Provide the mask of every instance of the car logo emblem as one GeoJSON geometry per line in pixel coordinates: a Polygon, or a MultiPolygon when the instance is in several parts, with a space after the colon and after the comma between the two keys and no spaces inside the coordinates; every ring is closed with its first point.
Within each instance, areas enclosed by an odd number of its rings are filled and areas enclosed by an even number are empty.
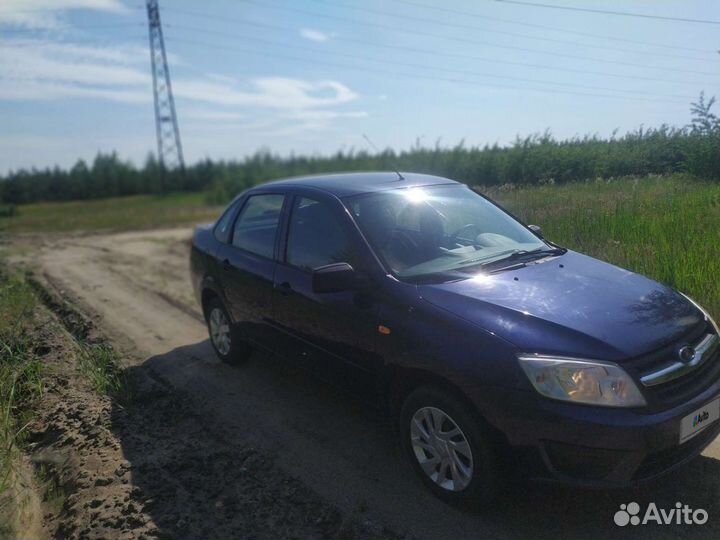
{"type": "Polygon", "coordinates": [[[685,346],[680,349],[678,354],[680,361],[687,364],[694,360],[696,352],[694,348],[690,346],[685,346]]]}

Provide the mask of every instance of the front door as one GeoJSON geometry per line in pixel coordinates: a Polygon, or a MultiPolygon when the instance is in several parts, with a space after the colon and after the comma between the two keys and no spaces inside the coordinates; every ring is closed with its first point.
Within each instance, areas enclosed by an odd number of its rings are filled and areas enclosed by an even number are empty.
{"type": "Polygon", "coordinates": [[[363,265],[358,259],[357,238],[341,204],[332,198],[296,195],[289,216],[285,253],[280,256],[274,279],[273,306],[274,321],[288,337],[280,343],[286,355],[301,361],[318,373],[321,377],[360,393],[373,390],[375,378],[382,364],[374,354],[374,342],[377,330],[378,305],[368,284],[354,290],[332,293],[315,294],[312,289],[312,269],[332,263],[346,262],[352,265],[361,277],[363,273],[363,265]]]}

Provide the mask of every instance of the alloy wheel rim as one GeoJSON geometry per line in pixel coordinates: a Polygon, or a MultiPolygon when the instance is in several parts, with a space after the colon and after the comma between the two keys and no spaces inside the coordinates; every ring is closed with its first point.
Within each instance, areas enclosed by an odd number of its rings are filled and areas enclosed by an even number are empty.
{"type": "Polygon", "coordinates": [[[410,435],[412,448],[419,465],[426,475],[437,485],[444,489],[454,492],[461,491],[467,487],[473,478],[473,458],[471,448],[467,438],[455,421],[446,412],[434,407],[422,407],[411,418],[410,435]]]}
{"type": "Polygon", "coordinates": [[[220,354],[224,356],[228,354],[231,348],[231,339],[229,322],[223,311],[218,308],[214,308],[211,312],[209,319],[210,333],[212,342],[220,354]]]}

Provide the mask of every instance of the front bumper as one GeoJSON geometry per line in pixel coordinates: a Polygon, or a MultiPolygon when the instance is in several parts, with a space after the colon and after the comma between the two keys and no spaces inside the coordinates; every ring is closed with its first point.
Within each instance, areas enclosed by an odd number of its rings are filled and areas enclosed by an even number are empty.
{"type": "MultiPolygon", "coordinates": [[[[491,400],[502,405],[502,409],[491,406],[492,411],[486,417],[503,435],[511,447],[513,467],[526,476],[591,487],[622,487],[661,476],[689,461],[703,451],[720,433],[720,421],[716,422],[682,444],[679,443],[681,419],[720,396],[720,381],[687,402],[659,412],[649,412],[643,409],[626,409],[579,405],[547,399],[534,392],[520,391],[502,391],[491,400]]],[[[484,393],[480,410],[487,406],[489,394],[484,393]]]]}

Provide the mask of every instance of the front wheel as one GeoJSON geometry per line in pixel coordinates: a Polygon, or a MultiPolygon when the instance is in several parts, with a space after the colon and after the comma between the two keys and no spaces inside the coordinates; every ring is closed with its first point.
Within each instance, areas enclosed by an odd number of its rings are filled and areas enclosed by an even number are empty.
{"type": "Polygon", "coordinates": [[[400,432],[404,449],[414,468],[425,484],[435,495],[449,503],[462,506],[490,503],[497,496],[498,471],[497,462],[492,444],[478,420],[469,410],[467,406],[450,392],[432,387],[423,387],[412,392],[405,401],[400,414],[400,432]]]}
{"type": "Polygon", "coordinates": [[[212,299],[208,304],[206,310],[206,317],[209,335],[212,346],[220,360],[229,364],[238,364],[246,360],[250,354],[250,347],[242,338],[238,330],[232,323],[222,303],[217,299],[212,299]]]}

